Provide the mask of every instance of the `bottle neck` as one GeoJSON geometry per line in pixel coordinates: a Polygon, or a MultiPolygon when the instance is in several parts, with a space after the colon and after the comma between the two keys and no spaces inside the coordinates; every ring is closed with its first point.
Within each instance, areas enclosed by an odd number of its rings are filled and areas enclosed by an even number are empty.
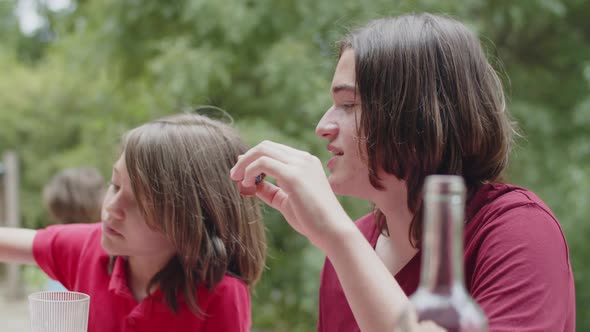
{"type": "Polygon", "coordinates": [[[424,229],[422,261],[421,286],[433,293],[442,294],[449,294],[457,287],[463,287],[463,229],[464,207],[464,196],[460,194],[439,192],[425,192],[424,205],[424,229]]]}

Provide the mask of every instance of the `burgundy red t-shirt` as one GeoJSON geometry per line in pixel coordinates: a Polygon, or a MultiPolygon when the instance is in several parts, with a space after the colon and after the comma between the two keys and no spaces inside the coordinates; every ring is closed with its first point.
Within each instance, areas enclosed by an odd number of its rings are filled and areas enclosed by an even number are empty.
{"type": "Polygon", "coordinates": [[[203,287],[197,288],[197,302],[205,316],[195,316],[179,298],[181,306],[176,314],[164,302],[162,293],[158,290],[151,296],[138,303],[133,296],[127,284],[127,264],[124,258],[118,257],[115,262],[112,274],[108,273],[109,256],[101,246],[101,230],[99,224],[72,224],[51,226],[36,233],[32,250],[37,263],[51,278],[60,281],[67,289],[90,294],[89,321],[88,332],[152,332],[172,331],[211,332],[250,332],[251,322],[250,296],[247,285],[237,278],[227,275],[210,291],[203,287]]]}
{"type": "MultiPolygon", "coordinates": [[[[466,288],[479,304],[488,318],[490,332],[534,331],[575,332],[575,300],[574,283],[567,245],[558,221],[547,206],[533,193],[523,188],[501,184],[489,184],[481,187],[468,204],[466,211],[466,223],[464,233],[464,263],[466,288]]],[[[321,275],[318,332],[355,332],[360,331],[332,265],[327,258],[321,275]]],[[[408,296],[416,290],[419,282],[421,258],[419,251],[394,277],[408,296]]],[[[357,225],[374,249],[380,232],[376,227],[373,212],[357,220],[357,225]]]]}

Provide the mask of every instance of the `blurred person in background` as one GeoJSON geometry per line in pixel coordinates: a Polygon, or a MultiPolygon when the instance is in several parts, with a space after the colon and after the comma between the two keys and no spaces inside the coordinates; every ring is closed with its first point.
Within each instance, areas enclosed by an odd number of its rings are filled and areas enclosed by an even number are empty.
{"type": "MultiPolygon", "coordinates": [[[[91,223],[100,221],[100,216],[102,203],[106,189],[106,182],[98,169],[91,167],[75,167],[65,169],[54,175],[50,181],[44,186],[42,196],[44,205],[53,223],[61,224],[80,223],[91,223]]],[[[50,278],[45,289],[49,291],[65,291],[66,289],[62,284],[50,278]]]]}
{"type": "Polygon", "coordinates": [[[106,182],[98,169],[91,167],[76,167],[62,170],[58,173],[44,186],[42,196],[44,205],[54,223],[63,224],[85,222],[98,222],[100,219],[100,213],[103,199],[106,188],[106,182]]]}

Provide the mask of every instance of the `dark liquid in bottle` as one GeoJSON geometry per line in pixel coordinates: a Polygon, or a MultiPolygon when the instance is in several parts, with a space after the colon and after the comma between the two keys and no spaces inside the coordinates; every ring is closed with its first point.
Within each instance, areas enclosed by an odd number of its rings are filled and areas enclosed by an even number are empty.
{"type": "Polygon", "coordinates": [[[422,311],[418,311],[418,321],[432,321],[449,332],[463,332],[460,325],[459,316],[457,312],[454,308],[448,307],[450,308],[435,308],[422,311]]]}

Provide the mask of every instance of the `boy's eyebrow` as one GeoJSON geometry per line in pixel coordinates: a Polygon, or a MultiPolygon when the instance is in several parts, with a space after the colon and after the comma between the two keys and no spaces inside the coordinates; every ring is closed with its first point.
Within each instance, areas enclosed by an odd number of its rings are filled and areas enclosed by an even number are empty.
{"type": "Polygon", "coordinates": [[[332,93],[335,94],[343,91],[346,92],[351,92],[355,93],[356,91],[356,86],[348,84],[337,84],[339,85],[334,85],[332,88],[332,93]]]}

